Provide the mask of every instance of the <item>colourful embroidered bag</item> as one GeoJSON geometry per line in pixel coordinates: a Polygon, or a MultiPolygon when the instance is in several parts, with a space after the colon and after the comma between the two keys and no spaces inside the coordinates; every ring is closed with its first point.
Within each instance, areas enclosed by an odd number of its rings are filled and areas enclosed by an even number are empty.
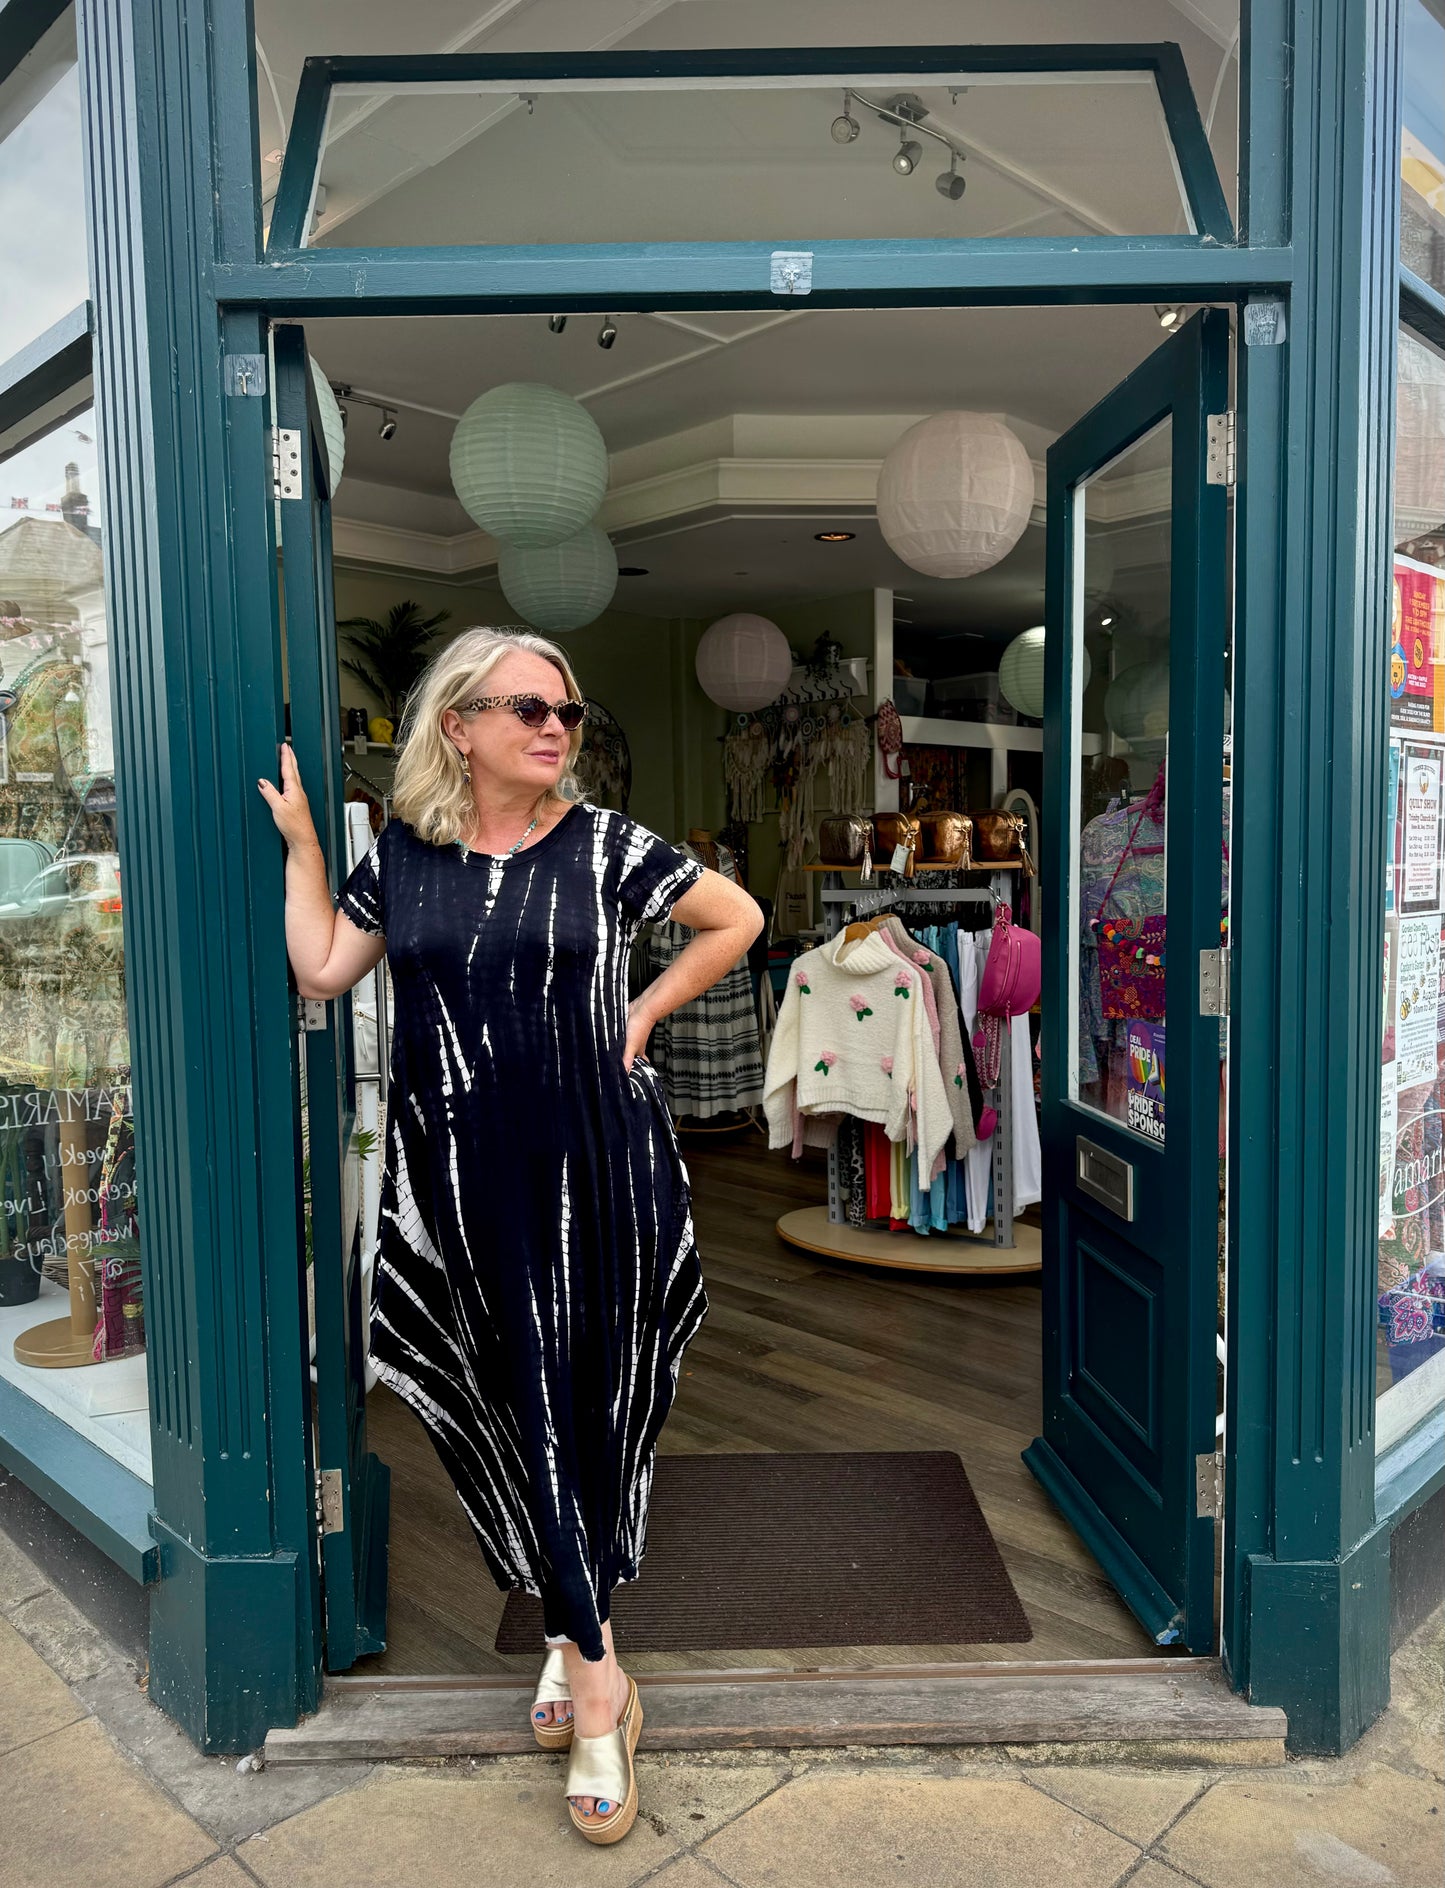
{"type": "Polygon", "coordinates": [[[1151,914],[1136,919],[1106,918],[1104,912],[1126,859],[1134,851],[1137,834],[1145,815],[1158,805],[1158,786],[1141,808],[1092,925],[1096,936],[1103,1016],[1111,1020],[1162,1019],[1165,1015],[1166,960],[1166,914],[1151,914]]]}

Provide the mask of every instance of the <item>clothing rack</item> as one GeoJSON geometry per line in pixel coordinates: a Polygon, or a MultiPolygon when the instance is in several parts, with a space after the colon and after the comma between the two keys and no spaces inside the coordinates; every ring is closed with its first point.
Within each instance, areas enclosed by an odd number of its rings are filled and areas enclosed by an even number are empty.
{"type": "MultiPolygon", "coordinates": [[[[1014,1206],[1011,1020],[1003,1018],[999,1082],[984,1094],[998,1114],[992,1144],[993,1211],[991,1233],[933,1232],[925,1239],[851,1226],[846,1219],[836,1147],[827,1149],[827,1207],[795,1210],[777,1220],[777,1233],[790,1243],[834,1257],[927,1272],[1023,1272],[1041,1269],[1037,1229],[1015,1223],[1014,1206]]],[[[981,903],[993,908],[1011,899],[1010,867],[992,870],[987,885],[924,887],[912,882],[846,888],[843,869],[825,869],[822,893],[825,939],[830,940],[851,919],[914,905],[936,906],[981,903]]]]}

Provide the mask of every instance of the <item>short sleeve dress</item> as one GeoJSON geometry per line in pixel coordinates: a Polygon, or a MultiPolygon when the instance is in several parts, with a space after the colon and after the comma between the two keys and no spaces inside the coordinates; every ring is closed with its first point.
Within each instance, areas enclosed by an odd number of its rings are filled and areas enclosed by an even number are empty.
{"type": "Polygon", "coordinates": [[[578,802],[535,844],[510,857],[431,845],[393,818],[340,891],[338,906],[360,929],[384,933],[396,1004],[370,1344],[372,1367],[419,1415],[455,1485],[495,1583],[540,1597],[548,1641],[575,1640],[588,1660],[602,1659],[612,1585],[638,1577],[658,1436],[675,1394],[681,1356],[709,1309],[695,1243],[687,1175],[656,1072],[642,1056],[624,1069],[629,949],[645,922],[665,916],[703,868],[626,815],[578,802]]]}

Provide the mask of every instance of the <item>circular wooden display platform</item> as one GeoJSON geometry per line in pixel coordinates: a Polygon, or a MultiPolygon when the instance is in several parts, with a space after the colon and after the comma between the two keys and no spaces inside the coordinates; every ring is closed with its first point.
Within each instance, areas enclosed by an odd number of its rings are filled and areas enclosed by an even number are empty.
{"type": "Polygon", "coordinates": [[[1015,1247],[1001,1250],[983,1240],[946,1233],[934,1233],[925,1238],[912,1234],[876,1231],[830,1222],[826,1205],[797,1209],[781,1216],[775,1225],[779,1236],[792,1245],[834,1258],[927,1273],[1008,1275],[1041,1271],[1041,1234],[1037,1227],[1018,1221],[1014,1224],[1015,1247]]]}

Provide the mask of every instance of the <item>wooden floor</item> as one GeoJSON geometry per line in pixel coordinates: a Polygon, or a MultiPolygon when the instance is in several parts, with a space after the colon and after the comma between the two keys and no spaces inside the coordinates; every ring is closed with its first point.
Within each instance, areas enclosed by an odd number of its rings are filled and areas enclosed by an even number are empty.
{"type": "MultiPolygon", "coordinates": [[[[1040,1397],[1040,1289],[1037,1279],[928,1278],[831,1260],[788,1247],[772,1230],[779,1213],[820,1199],[825,1188],[821,1154],[795,1164],[748,1129],[741,1139],[685,1139],[710,1313],[684,1357],[679,1393],[659,1444],[661,1452],[948,1449],[959,1453],[1033,1628],[1033,1641],[1019,1645],[814,1646],[679,1654],[626,1653],[634,1671],[1140,1657],[1159,1653],[1019,1459],[1038,1429],[1040,1397]]],[[[358,1674],[482,1674],[535,1669],[541,1654],[497,1655],[492,1643],[505,1597],[494,1588],[450,1485],[417,1421],[391,1393],[380,1387],[367,1399],[371,1446],[393,1468],[388,1649],[357,1667],[358,1674]]]]}

